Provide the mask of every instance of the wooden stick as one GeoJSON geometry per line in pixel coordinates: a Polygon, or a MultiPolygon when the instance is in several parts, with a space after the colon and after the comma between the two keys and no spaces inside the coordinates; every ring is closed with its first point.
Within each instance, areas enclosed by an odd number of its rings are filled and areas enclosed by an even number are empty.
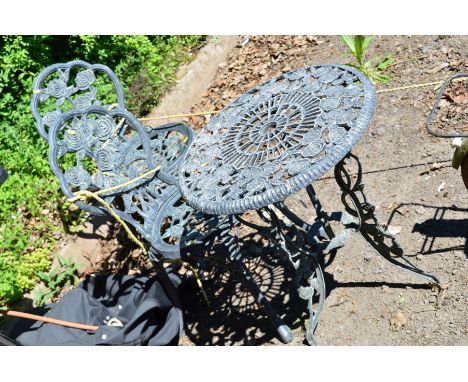
{"type": "Polygon", "coordinates": [[[38,321],[42,321],[48,323],[79,329],[93,331],[95,331],[100,327],[96,326],[83,324],[51,318],[38,315],[21,312],[10,310],[4,310],[0,309],[0,314],[2,314],[16,317],[28,319],[38,321]]]}

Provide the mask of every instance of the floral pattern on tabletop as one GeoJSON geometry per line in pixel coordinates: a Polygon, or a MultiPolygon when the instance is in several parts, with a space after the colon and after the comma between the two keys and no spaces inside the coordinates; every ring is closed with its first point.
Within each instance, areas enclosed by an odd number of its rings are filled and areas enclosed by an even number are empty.
{"type": "Polygon", "coordinates": [[[257,198],[290,183],[296,178],[305,174],[312,178],[312,170],[318,166],[341,145],[348,144],[351,135],[360,128],[357,123],[364,107],[365,91],[361,77],[350,67],[326,65],[303,68],[283,74],[243,94],[211,120],[194,141],[179,171],[179,181],[182,193],[191,205],[207,212],[215,209],[209,206],[228,204],[257,198]]]}

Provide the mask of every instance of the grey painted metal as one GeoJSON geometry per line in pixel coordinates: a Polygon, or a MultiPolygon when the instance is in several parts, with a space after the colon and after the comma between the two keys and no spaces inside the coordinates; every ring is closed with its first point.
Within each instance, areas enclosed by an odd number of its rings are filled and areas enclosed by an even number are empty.
{"type": "MultiPolygon", "coordinates": [[[[438,278],[419,269],[403,257],[403,250],[394,236],[379,226],[373,206],[367,200],[363,191],[362,168],[357,157],[351,154],[351,148],[362,136],[367,128],[375,107],[375,90],[369,80],[360,72],[350,67],[335,65],[322,65],[291,71],[248,91],[222,110],[200,133],[191,145],[178,173],[180,190],[192,207],[210,214],[237,214],[254,209],[267,225],[261,226],[237,217],[241,223],[256,229],[273,240],[296,271],[295,281],[299,297],[307,301],[309,316],[305,339],[311,344],[316,344],[314,333],[325,303],[326,288],[319,256],[325,253],[331,253],[346,243],[352,231],[358,231],[371,246],[389,262],[437,284],[438,278]],[[342,201],[347,212],[326,214],[311,184],[335,165],[335,178],[342,191],[342,201]],[[316,214],[313,223],[307,223],[286,207],[282,200],[305,187],[316,214]],[[358,164],[357,180],[353,180],[347,168],[351,158],[358,164]],[[336,235],[331,226],[331,221],[340,222],[344,229],[336,235]],[[288,219],[280,218],[277,209],[288,219]]],[[[280,338],[287,342],[293,338],[285,334],[278,331],[280,338]]],[[[272,317],[266,306],[265,311],[272,317]]]]}
{"type": "MultiPolygon", "coordinates": [[[[319,255],[332,252],[346,243],[351,231],[358,231],[384,258],[414,273],[437,282],[436,278],[394,258],[403,254],[394,236],[379,228],[373,209],[363,193],[362,170],[358,161],[358,179],[352,184],[345,160],[358,158],[348,153],[367,128],[375,103],[375,93],[371,83],[359,72],[349,67],[328,65],[305,68],[289,72],[245,93],[213,119],[196,139],[193,130],[182,124],[169,124],[156,128],[144,127],[125,107],[120,84],[114,74],[106,66],[75,62],[50,66],[35,81],[36,92],[31,103],[38,130],[50,144],[49,163],[66,196],[72,197],[77,190],[97,191],[133,179],[161,164],[158,172],[129,186],[101,195],[114,209],[119,216],[136,229],[150,245],[149,255],[156,264],[163,258],[177,258],[188,255],[189,261],[201,264],[200,253],[220,243],[225,250],[208,258],[226,268],[240,279],[269,318],[283,343],[293,340],[293,333],[274,310],[244,265],[237,231],[241,223],[250,226],[276,243],[281,257],[296,270],[295,280],[300,298],[306,300],[309,316],[306,337],[309,344],[315,344],[314,332],[325,303],[325,285],[319,255]],[[336,179],[342,190],[346,213],[324,211],[318,197],[310,184],[334,165],[336,179]],[[301,188],[306,188],[316,216],[313,223],[305,223],[281,201],[301,188]],[[99,70],[110,78],[116,90],[118,102],[113,110],[94,97],[98,92],[91,89],[95,76],[93,70],[99,70]],[[260,226],[231,215],[255,208],[266,225],[260,226]],[[55,98],[55,110],[52,115],[39,112],[41,103],[55,98]],[[331,221],[340,222],[345,229],[336,235],[330,226],[331,221]],[[71,68],[80,68],[73,85],[68,85],[71,68]],[[72,110],[62,110],[61,106],[68,100],[72,110]],[[86,98],[79,102],[72,95],[86,98]],[[185,202],[182,193],[189,200],[192,207],[185,202]],[[350,197],[353,207],[345,201],[350,197]],[[86,91],[85,95],[76,95],[81,91],[86,91]]],[[[106,214],[106,210],[92,202],[77,201],[79,207],[94,214],[106,214]]]]}
{"type": "MultiPolygon", "coordinates": [[[[182,238],[189,220],[199,219],[198,227],[204,223],[203,218],[182,202],[180,193],[175,185],[177,181],[175,174],[178,166],[195,134],[190,128],[182,124],[168,124],[155,128],[143,125],[125,109],[123,90],[118,78],[108,67],[98,64],[92,65],[82,61],[74,61],[49,66],[40,73],[34,82],[31,108],[39,134],[50,143],[49,163],[52,170],[59,180],[62,190],[67,197],[73,197],[76,190],[96,191],[124,183],[160,166],[159,171],[126,187],[100,195],[122,219],[131,225],[149,244],[149,254],[167,291],[173,298],[179,320],[183,323],[182,309],[175,290],[160,262],[161,258],[177,258],[181,257],[182,238]],[[105,83],[113,85],[115,103],[107,106],[100,96],[108,98],[110,89],[105,83]]],[[[90,202],[76,201],[77,205],[83,210],[99,215],[109,213],[103,207],[90,202]]],[[[208,217],[208,223],[218,218],[208,217]]]]}
{"type": "MultiPolygon", "coordinates": [[[[244,221],[239,217],[235,217],[231,216],[231,221],[226,220],[219,225],[219,229],[216,234],[212,239],[221,244],[225,249],[224,254],[218,254],[214,253],[209,256],[208,260],[213,261],[219,264],[223,264],[223,268],[228,269],[231,274],[240,281],[254,298],[259,307],[263,310],[266,315],[275,329],[278,337],[282,342],[287,343],[291,342],[294,337],[292,330],[287,326],[272,306],[266,297],[254,280],[254,278],[245,265],[243,261],[243,253],[239,243],[239,232],[240,224],[244,221]]],[[[276,227],[272,226],[268,227],[261,227],[261,231],[264,235],[274,238],[276,235],[276,227]]]]}
{"type": "Polygon", "coordinates": [[[375,90],[368,78],[352,67],[336,65],[323,65],[304,68],[288,72],[250,90],[226,107],[204,127],[192,144],[179,170],[179,187],[188,204],[201,211],[212,214],[230,214],[241,213],[251,209],[257,209],[282,200],[313,182],[339,162],[366,131],[375,106],[375,90]]]}
{"type": "MultiPolygon", "coordinates": [[[[119,98],[122,103],[112,110],[107,106],[101,106],[99,100],[83,105],[71,102],[72,110],[58,110],[52,119],[39,113],[40,102],[54,97],[57,108],[65,102],[67,97],[55,92],[55,87],[63,90],[70,77],[69,69],[77,66],[84,70],[90,87],[95,76],[89,73],[90,68],[98,68],[110,76],[117,89],[121,88],[115,76],[103,66],[76,62],[65,64],[58,64],[46,69],[35,83],[37,88],[42,85],[41,93],[34,93],[35,100],[31,103],[39,131],[48,141],[50,146],[49,161],[52,170],[59,180],[62,190],[67,197],[72,197],[77,190],[88,190],[95,191],[121,184],[161,165],[161,171],[130,186],[100,195],[122,219],[135,228],[150,245],[150,257],[157,263],[162,257],[177,258],[190,252],[190,259],[198,261],[189,248],[201,249],[224,241],[225,253],[211,257],[226,267],[241,280],[270,319],[282,341],[289,342],[293,339],[292,332],[273,309],[243,264],[237,235],[230,232],[239,224],[234,217],[208,215],[193,209],[185,203],[177,187],[177,170],[194,136],[193,131],[182,124],[168,124],[155,129],[144,126],[123,107],[123,96],[119,98]],[[45,80],[53,81],[53,87],[45,80]]],[[[307,300],[311,317],[307,339],[313,343],[313,335],[324,300],[324,286],[319,266],[315,259],[307,259],[311,254],[298,249],[299,245],[291,252],[291,240],[283,232],[284,227],[278,218],[270,218],[272,224],[262,232],[281,242],[285,255],[298,271],[297,282],[300,287],[300,296],[307,300]],[[318,294],[320,301],[317,309],[313,301],[318,294]]],[[[306,228],[308,242],[314,244],[317,251],[323,251],[336,238],[323,242],[323,221],[306,228]]],[[[77,205],[84,210],[94,214],[106,214],[106,210],[92,201],[87,202],[77,201],[77,205]]],[[[71,86],[70,94],[75,94],[84,85],[75,79],[76,86],[71,86]]],[[[295,233],[301,242],[303,237],[301,233],[295,233]]]]}
{"type": "MultiPolygon", "coordinates": [[[[150,245],[151,256],[155,261],[162,257],[177,258],[181,256],[181,249],[197,243],[215,230],[222,217],[208,216],[192,209],[183,200],[177,187],[177,168],[195,135],[192,129],[180,123],[173,123],[154,128],[142,125],[134,116],[125,109],[122,86],[116,76],[108,67],[98,64],[92,65],[82,61],[53,64],[44,69],[35,80],[31,109],[38,131],[50,143],[49,163],[54,174],[58,177],[62,190],[67,197],[72,197],[77,190],[95,191],[125,182],[160,165],[161,169],[155,174],[129,186],[101,196],[121,218],[135,228],[150,245]],[[104,81],[98,82],[98,73],[103,74],[106,81],[112,83],[117,105],[104,105],[99,96],[104,81]],[[43,107],[48,101],[49,110],[45,113],[43,107]]],[[[87,202],[79,201],[75,202],[82,210],[98,215],[108,214],[107,210],[91,200],[87,202]]]]}
{"type": "MultiPolygon", "coordinates": [[[[331,241],[326,241],[320,245],[314,245],[320,243],[311,243],[307,236],[309,234],[300,229],[294,224],[291,225],[282,220],[271,208],[266,207],[261,210],[265,213],[259,215],[274,228],[276,235],[269,235],[270,238],[277,243],[277,247],[282,251],[283,258],[294,268],[295,272],[294,283],[297,287],[298,296],[307,302],[307,309],[309,314],[308,323],[305,336],[309,345],[317,345],[314,333],[325,304],[326,290],[326,286],[318,256],[327,251],[326,247],[331,241]]],[[[317,206],[314,206],[317,212],[317,206]]]]}
{"type": "Polygon", "coordinates": [[[99,64],[93,65],[83,61],[77,60],[66,63],[58,63],[45,68],[36,78],[33,85],[33,95],[31,101],[31,110],[36,122],[36,126],[41,136],[47,140],[48,131],[60,114],[66,111],[73,110],[83,110],[90,106],[99,106],[103,105],[103,100],[99,98],[98,86],[103,86],[103,83],[96,83],[97,74],[102,73],[112,83],[115,93],[116,102],[118,107],[124,108],[124,96],[123,89],[115,73],[109,67],[99,64]],[[77,72],[73,77],[71,75],[72,70],[77,72]],[[41,110],[40,106],[44,106],[44,110],[41,110]]]}
{"type": "Polygon", "coordinates": [[[352,223],[351,228],[360,233],[363,237],[375,250],[381,256],[395,266],[399,267],[416,276],[421,277],[436,285],[440,284],[438,277],[422,270],[417,267],[404,256],[404,250],[394,235],[384,228],[379,223],[375,214],[375,207],[368,201],[364,191],[364,184],[362,180],[362,167],[358,157],[351,153],[348,154],[334,169],[335,179],[341,189],[342,193],[341,200],[347,212],[357,219],[352,223]],[[358,171],[353,178],[347,168],[350,162],[354,162],[357,167],[358,171]]]}
{"type": "MultiPolygon", "coordinates": [[[[166,239],[170,236],[180,241],[192,209],[183,203],[175,207],[174,204],[182,197],[174,183],[174,171],[186,150],[186,139],[193,136],[184,125],[171,124],[147,131],[132,114],[123,109],[110,110],[99,106],[92,106],[83,110],[73,110],[60,115],[49,131],[48,138],[50,147],[49,162],[53,173],[58,177],[62,190],[67,197],[73,197],[76,190],[96,191],[124,183],[137,177],[161,165],[160,171],[126,187],[99,195],[111,205],[120,217],[137,229],[156,251],[166,257],[180,257],[180,246],[172,244],[166,239]]],[[[104,207],[77,200],[76,204],[82,209],[96,215],[108,214],[104,207]]]]}

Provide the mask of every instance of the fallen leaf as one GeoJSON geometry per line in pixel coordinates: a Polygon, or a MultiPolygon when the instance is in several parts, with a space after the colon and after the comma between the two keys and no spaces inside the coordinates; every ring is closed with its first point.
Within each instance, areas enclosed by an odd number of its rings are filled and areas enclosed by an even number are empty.
{"type": "Polygon", "coordinates": [[[442,108],[445,108],[449,106],[450,105],[450,101],[445,98],[444,98],[442,99],[441,99],[438,106],[442,108]]]}
{"type": "Polygon", "coordinates": [[[464,86],[458,86],[454,88],[448,93],[448,97],[456,104],[463,104],[468,103],[468,91],[466,87],[464,86]]]}
{"type": "Polygon", "coordinates": [[[189,122],[192,127],[194,130],[198,130],[202,128],[205,124],[205,118],[202,116],[192,116],[189,118],[189,122]]]}
{"type": "Polygon", "coordinates": [[[392,202],[389,203],[386,207],[387,212],[391,212],[393,210],[397,207],[397,203],[392,201],[392,202]]]}

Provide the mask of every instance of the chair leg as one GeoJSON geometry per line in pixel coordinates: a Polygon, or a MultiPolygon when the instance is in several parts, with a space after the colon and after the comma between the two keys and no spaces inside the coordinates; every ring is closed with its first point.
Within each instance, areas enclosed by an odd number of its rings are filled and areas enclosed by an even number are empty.
{"type": "Polygon", "coordinates": [[[165,269],[162,265],[162,262],[154,262],[155,267],[157,271],[157,275],[162,285],[173,303],[178,315],[179,319],[180,326],[179,333],[179,339],[183,335],[184,325],[182,306],[178,293],[176,289],[170,279],[165,269]]]}

